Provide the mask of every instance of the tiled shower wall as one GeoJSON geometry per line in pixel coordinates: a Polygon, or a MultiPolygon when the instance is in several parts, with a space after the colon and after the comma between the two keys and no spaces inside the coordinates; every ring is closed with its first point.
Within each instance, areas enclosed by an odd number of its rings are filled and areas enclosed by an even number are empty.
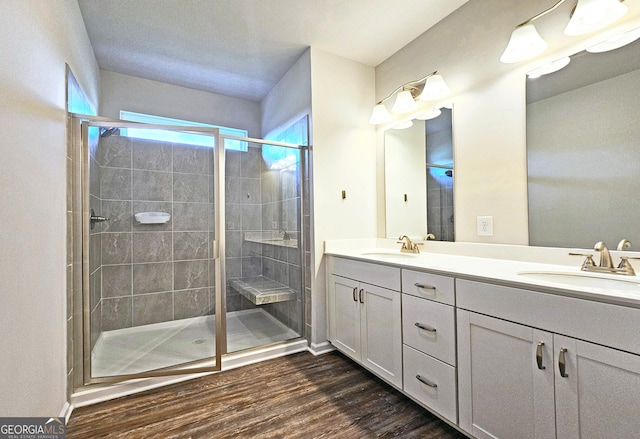
{"type": "MultiPolygon", "coordinates": [[[[298,164],[293,164],[293,169],[283,170],[270,170],[267,163],[263,160],[264,151],[260,148],[249,147],[247,152],[227,151],[226,206],[227,245],[226,247],[227,279],[263,276],[288,286],[298,292],[298,299],[274,304],[261,305],[263,309],[300,334],[302,330],[301,269],[301,253],[299,248],[285,247],[264,243],[246,241],[244,237],[246,232],[286,231],[293,240],[299,240],[300,231],[298,164]]],[[[236,311],[258,307],[232,288],[227,288],[227,311],[236,311]]]]}
{"type": "MultiPolygon", "coordinates": [[[[226,197],[227,279],[255,277],[261,275],[287,286],[297,292],[297,299],[260,306],[266,311],[292,329],[303,336],[303,291],[307,286],[302,284],[302,261],[311,259],[304,257],[305,252],[299,245],[309,240],[301,240],[303,220],[300,214],[301,204],[301,193],[309,183],[307,169],[307,152],[278,147],[250,145],[247,152],[226,151],[226,197]],[[293,240],[297,240],[298,247],[289,247],[245,241],[243,236],[247,232],[278,232],[286,231],[293,240]],[[288,166],[273,166],[277,160],[286,162],[288,166]]],[[[281,134],[276,140],[289,143],[308,145],[308,120],[304,117],[281,134]]],[[[231,288],[227,288],[227,310],[232,311],[255,308],[254,304],[231,288]]],[[[310,223],[307,210],[307,230],[310,223]]]]}
{"type": "Polygon", "coordinates": [[[214,238],[213,152],[211,148],[144,140],[113,135],[101,139],[98,151],[91,157],[91,204],[97,214],[108,217],[110,221],[97,225],[91,240],[93,259],[90,263],[92,288],[92,326],[97,332],[199,316],[214,313],[214,276],[211,244],[214,238]],[[171,214],[171,220],[165,224],[141,224],[134,220],[134,214],[139,212],[165,212],[171,214]]]}
{"type": "MultiPolygon", "coordinates": [[[[263,213],[266,224],[270,224],[272,229],[277,222],[281,230],[286,230],[292,238],[298,240],[298,248],[281,247],[265,245],[263,275],[286,285],[297,293],[295,300],[265,305],[266,310],[302,336],[307,337],[304,322],[305,303],[310,304],[310,287],[308,300],[304,302],[309,276],[305,277],[305,284],[303,284],[303,262],[310,259],[305,257],[307,251],[305,247],[310,242],[308,233],[310,221],[304,222],[309,210],[308,183],[308,150],[283,149],[280,160],[291,165],[279,170],[266,163],[267,167],[263,175],[264,187],[263,191],[272,195],[263,195],[265,206],[263,213]]],[[[282,132],[275,140],[298,145],[308,145],[308,117],[305,116],[282,132]]],[[[305,322],[310,322],[310,315],[305,322]]]]}
{"type": "MultiPolygon", "coordinates": [[[[427,220],[428,232],[435,234],[436,240],[453,242],[455,238],[454,229],[453,180],[453,169],[448,169],[427,166],[427,220]]],[[[449,122],[437,124],[437,120],[431,121],[426,121],[427,130],[426,141],[426,163],[453,166],[453,146],[451,116],[451,110],[443,108],[441,118],[449,122]],[[440,129],[431,131],[428,126],[434,122],[440,129]]]]}
{"type": "MultiPolygon", "coordinates": [[[[92,346],[103,331],[210,314],[214,312],[214,279],[212,247],[214,229],[213,180],[213,155],[211,149],[111,135],[100,139],[100,148],[91,151],[90,170],[90,203],[97,215],[109,217],[110,221],[98,224],[91,232],[90,271],[92,346]],[[171,220],[167,224],[140,225],[134,218],[135,212],[156,211],[171,213],[171,220]]],[[[308,193],[308,177],[301,177],[302,165],[308,170],[306,156],[301,162],[298,150],[291,150],[298,158],[285,169],[271,169],[262,148],[250,147],[247,152],[226,151],[226,254],[227,278],[265,276],[289,286],[299,294],[296,300],[262,306],[266,311],[299,333],[303,334],[302,253],[299,249],[244,241],[246,231],[287,231],[293,239],[301,240],[301,191],[308,193]]],[[[308,143],[307,122],[305,118],[284,133],[279,140],[300,144],[308,143]]],[[[227,292],[227,311],[255,308],[254,304],[228,287],[227,292]]]]}
{"type": "Polygon", "coordinates": [[[429,233],[433,233],[437,240],[454,242],[454,231],[453,185],[453,178],[446,175],[444,169],[436,168],[427,168],[427,221],[429,233]]]}

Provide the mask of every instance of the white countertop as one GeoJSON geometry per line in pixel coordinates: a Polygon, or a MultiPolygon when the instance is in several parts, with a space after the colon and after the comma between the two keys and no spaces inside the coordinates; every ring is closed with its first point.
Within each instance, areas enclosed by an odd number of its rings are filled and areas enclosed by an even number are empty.
{"type": "MultiPolygon", "coordinates": [[[[629,276],[614,274],[589,273],[579,270],[584,258],[564,257],[571,249],[549,249],[545,259],[545,250],[520,246],[501,246],[502,254],[507,255],[511,254],[517,260],[505,259],[491,255],[497,251],[494,244],[470,245],[453,243],[439,244],[427,241],[419,254],[400,253],[400,244],[396,244],[394,240],[372,239],[361,240],[334,240],[325,242],[325,254],[404,268],[431,271],[451,276],[550,293],[640,308],[640,276],[629,276]],[[520,273],[556,273],[579,276],[579,278],[569,276],[572,280],[588,277],[614,280],[607,287],[576,286],[563,281],[541,280],[520,273]],[[474,256],[473,253],[487,253],[493,257],[474,256]],[[544,263],[539,260],[549,259],[555,263],[544,263]],[[625,282],[624,288],[616,286],[620,281],[625,282]],[[437,252],[430,251],[431,246],[437,252]]],[[[611,252],[615,262],[618,254],[633,254],[628,252],[611,252]]]]}

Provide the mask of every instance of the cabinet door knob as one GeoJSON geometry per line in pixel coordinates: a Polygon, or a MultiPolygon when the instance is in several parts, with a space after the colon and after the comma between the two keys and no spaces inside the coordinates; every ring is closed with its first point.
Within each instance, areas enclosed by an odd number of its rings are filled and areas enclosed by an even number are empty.
{"type": "Polygon", "coordinates": [[[364,302],[364,289],[360,289],[359,294],[359,301],[362,305],[364,302]]]}
{"type": "Polygon", "coordinates": [[[353,300],[355,302],[357,302],[358,298],[357,300],[357,292],[358,288],[354,286],[352,294],[353,300]]]}
{"type": "Polygon", "coordinates": [[[431,326],[418,322],[416,322],[415,325],[417,327],[424,330],[431,332],[437,332],[437,329],[431,326]]]}
{"type": "Polygon", "coordinates": [[[417,380],[428,386],[432,388],[436,388],[438,387],[437,384],[428,379],[423,377],[419,374],[417,374],[416,377],[417,380]]]}
{"type": "Polygon", "coordinates": [[[543,353],[542,349],[545,344],[544,342],[540,342],[537,344],[536,353],[536,358],[537,366],[539,370],[545,370],[546,368],[543,364],[543,353]]]}
{"type": "Polygon", "coordinates": [[[566,363],[565,354],[568,350],[565,348],[561,348],[560,351],[558,361],[559,370],[561,377],[565,378],[569,376],[566,372],[566,363]]]}

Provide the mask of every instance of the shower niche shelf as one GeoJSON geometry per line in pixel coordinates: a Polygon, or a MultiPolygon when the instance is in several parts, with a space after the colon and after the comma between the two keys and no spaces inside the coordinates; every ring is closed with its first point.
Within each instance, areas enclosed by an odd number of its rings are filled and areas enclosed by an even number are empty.
{"type": "Polygon", "coordinates": [[[292,300],[296,300],[296,292],[287,286],[264,276],[258,276],[256,277],[231,279],[228,284],[239,293],[256,305],[261,305],[292,300]]]}
{"type": "Polygon", "coordinates": [[[171,215],[169,213],[161,212],[139,212],[134,215],[137,222],[141,224],[163,224],[167,223],[170,219],[171,215]]]}
{"type": "MultiPolygon", "coordinates": [[[[244,241],[265,244],[281,247],[298,248],[298,239],[289,237],[289,232],[287,232],[288,239],[283,238],[283,232],[273,231],[264,231],[260,232],[246,232],[244,235],[244,241]]],[[[290,232],[295,236],[297,232],[290,232]]]]}

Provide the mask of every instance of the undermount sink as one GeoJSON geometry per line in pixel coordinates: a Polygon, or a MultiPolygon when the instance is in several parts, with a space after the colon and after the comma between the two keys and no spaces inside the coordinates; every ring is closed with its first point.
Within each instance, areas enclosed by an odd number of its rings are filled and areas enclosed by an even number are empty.
{"type": "Polygon", "coordinates": [[[604,277],[592,274],[582,273],[548,272],[519,272],[518,275],[537,280],[558,283],[576,287],[596,288],[620,290],[636,292],[640,293],[640,282],[635,276],[627,278],[618,278],[604,277]]]}
{"type": "Polygon", "coordinates": [[[389,251],[369,251],[361,253],[362,256],[378,257],[387,258],[396,258],[400,259],[407,258],[414,258],[418,256],[418,254],[405,253],[401,253],[400,251],[395,252],[389,251]]]}

